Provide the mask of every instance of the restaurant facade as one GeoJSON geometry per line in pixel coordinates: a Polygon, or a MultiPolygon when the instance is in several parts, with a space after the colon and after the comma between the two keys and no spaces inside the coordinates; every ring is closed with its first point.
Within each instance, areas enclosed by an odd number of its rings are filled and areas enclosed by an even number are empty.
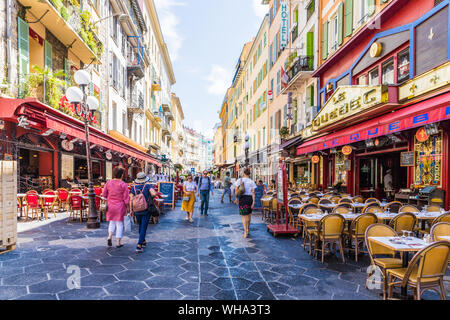
{"type": "MultiPolygon", "coordinates": [[[[422,206],[432,202],[450,208],[449,158],[450,80],[449,1],[416,1],[385,1],[367,23],[342,42],[342,46],[331,55],[325,49],[329,22],[321,18],[320,50],[322,54],[321,64],[312,76],[318,77],[318,112],[311,124],[302,131],[301,142],[296,151],[296,157],[311,160],[311,177],[319,189],[338,188],[352,195],[400,200],[399,194],[404,194],[403,201],[422,206]],[[418,192],[429,186],[433,187],[427,201],[419,199],[418,192]]],[[[348,16],[345,5],[352,1],[343,1],[338,11],[343,13],[339,26],[346,32],[347,26],[342,19],[348,16]]]]}
{"type": "MultiPolygon", "coordinates": [[[[34,98],[24,99],[0,98],[0,147],[0,158],[7,160],[17,160],[18,166],[18,192],[25,192],[31,189],[42,191],[46,189],[55,189],[61,186],[62,180],[78,178],[82,183],[87,184],[88,180],[84,122],[74,118],[47,105],[34,98]]],[[[89,138],[92,158],[92,172],[95,185],[100,185],[112,178],[112,170],[119,165],[124,168],[128,175],[126,179],[131,181],[139,171],[143,171],[149,166],[161,167],[160,162],[136,146],[124,137],[119,137],[112,132],[106,134],[98,129],[90,126],[90,134],[89,138]]]]}

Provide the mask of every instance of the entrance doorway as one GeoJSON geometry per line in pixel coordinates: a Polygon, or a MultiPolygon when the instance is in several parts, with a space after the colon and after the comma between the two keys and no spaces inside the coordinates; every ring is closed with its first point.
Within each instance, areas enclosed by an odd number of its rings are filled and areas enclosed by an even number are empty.
{"type": "Polygon", "coordinates": [[[53,154],[52,152],[33,150],[23,148],[19,148],[19,179],[20,181],[18,190],[22,193],[30,190],[34,190],[41,192],[46,189],[53,189],[54,185],[53,172],[54,172],[53,163],[53,154]]]}

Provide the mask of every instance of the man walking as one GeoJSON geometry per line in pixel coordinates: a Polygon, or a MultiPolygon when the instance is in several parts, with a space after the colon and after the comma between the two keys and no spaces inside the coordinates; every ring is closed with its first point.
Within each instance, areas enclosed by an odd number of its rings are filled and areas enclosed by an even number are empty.
{"type": "Polygon", "coordinates": [[[231,190],[231,181],[230,172],[226,172],[226,176],[224,179],[224,191],[221,198],[221,202],[223,205],[224,201],[224,197],[227,193],[228,194],[230,202],[231,203],[232,203],[231,190]]]}
{"type": "Polygon", "coordinates": [[[207,217],[208,213],[210,191],[213,196],[214,194],[213,188],[210,177],[209,178],[208,173],[205,169],[205,171],[203,171],[203,175],[199,178],[198,187],[199,193],[197,193],[197,198],[200,194],[201,206],[201,215],[205,214],[207,217]]]}

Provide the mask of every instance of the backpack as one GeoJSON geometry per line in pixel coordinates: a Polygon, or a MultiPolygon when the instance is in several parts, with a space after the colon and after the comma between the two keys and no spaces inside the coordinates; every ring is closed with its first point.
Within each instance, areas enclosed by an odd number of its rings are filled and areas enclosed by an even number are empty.
{"type": "MultiPolygon", "coordinates": [[[[138,194],[137,195],[137,191],[135,187],[133,187],[135,192],[135,196],[133,196],[132,203],[132,208],[133,212],[142,212],[147,210],[148,208],[148,204],[146,199],[142,191],[138,194]]],[[[145,184],[143,188],[144,190],[145,186],[145,184]]]]}
{"type": "MultiPolygon", "coordinates": [[[[211,182],[210,177],[207,177],[208,181],[208,190],[210,190],[211,186],[211,182]]],[[[198,187],[200,189],[202,182],[203,176],[199,178],[198,187]]]]}

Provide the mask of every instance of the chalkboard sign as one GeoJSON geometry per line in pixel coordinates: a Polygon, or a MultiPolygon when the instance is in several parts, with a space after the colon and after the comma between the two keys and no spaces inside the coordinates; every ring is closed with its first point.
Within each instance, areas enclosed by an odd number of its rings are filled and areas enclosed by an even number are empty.
{"type": "Polygon", "coordinates": [[[404,167],[409,166],[414,166],[415,154],[416,153],[412,151],[410,152],[401,152],[400,157],[400,166],[404,167]]]}
{"type": "Polygon", "coordinates": [[[172,210],[174,210],[175,206],[175,183],[173,182],[158,182],[158,191],[164,195],[168,197],[164,199],[164,205],[168,205],[172,206],[172,210]]]}
{"type": "Polygon", "coordinates": [[[263,197],[264,193],[264,186],[257,186],[257,188],[255,190],[255,198],[254,209],[262,209],[262,205],[261,198],[263,197]]]}

